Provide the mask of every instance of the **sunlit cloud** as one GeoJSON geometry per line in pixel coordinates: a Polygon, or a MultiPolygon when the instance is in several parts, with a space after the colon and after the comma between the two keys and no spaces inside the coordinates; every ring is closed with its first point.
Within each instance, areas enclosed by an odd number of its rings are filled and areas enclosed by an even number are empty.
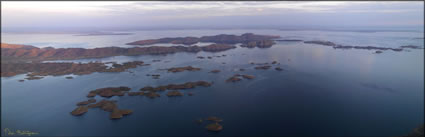
{"type": "MultiPolygon", "coordinates": [[[[161,1],[111,1],[107,2],[97,1],[86,2],[70,1],[66,1],[62,2],[58,1],[26,2],[22,1],[15,2],[9,1],[6,2],[2,1],[2,26],[27,26],[54,23],[57,25],[69,26],[76,25],[106,25],[111,26],[149,24],[166,24],[166,22],[178,23],[178,20],[185,21],[201,22],[206,19],[210,19],[221,17],[243,17],[247,20],[252,20],[251,25],[257,22],[254,18],[270,16],[298,20],[298,22],[292,24],[306,23],[307,19],[316,20],[319,18],[325,22],[333,22],[328,20],[350,16],[355,16],[362,19],[368,19],[374,16],[375,20],[379,21],[380,17],[386,19],[379,22],[370,22],[376,24],[392,22],[402,20],[407,23],[419,24],[423,24],[423,2],[377,2],[355,1],[267,1],[263,2],[257,1],[238,2],[224,1],[173,1],[169,2],[161,1]],[[395,21],[391,21],[385,17],[392,13],[395,21]],[[329,15],[335,15],[335,17],[329,17],[329,15]]],[[[291,21],[282,20],[284,25],[291,21]]],[[[259,19],[258,22],[263,22],[259,19]]],[[[350,21],[350,24],[355,23],[350,21]]],[[[185,24],[181,21],[180,24],[185,24]]],[[[246,22],[240,22],[245,24],[246,22]]]]}

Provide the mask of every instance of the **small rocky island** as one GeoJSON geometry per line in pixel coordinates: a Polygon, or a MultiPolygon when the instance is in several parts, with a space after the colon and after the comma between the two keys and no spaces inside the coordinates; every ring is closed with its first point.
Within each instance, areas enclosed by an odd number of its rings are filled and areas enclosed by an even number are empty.
{"type": "Polygon", "coordinates": [[[168,72],[174,72],[172,73],[187,71],[198,71],[202,69],[200,68],[198,68],[190,66],[185,66],[187,67],[175,67],[167,69],[168,72]]]}
{"type": "Polygon", "coordinates": [[[89,97],[96,97],[94,96],[98,95],[102,97],[109,97],[107,98],[114,96],[124,96],[125,93],[131,89],[127,87],[109,87],[107,88],[102,88],[90,91],[88,95],[86,96],[89,97]]]}
{"type": "MultiPolygon", "coordinates": [[[[199,86],[208,87],[212,85],[212,83],[204,81],[196,81],[194,82],[188,82],[181,84],[175,84],[161,85],[156,87],[146,86],[140,89],[140,92],[128,92],[132,89],[124,86],[118,87],[111,87],[101,88],[90,91],[87,96],[89,99],[85,101],[79,102],[77,104],[78,107],[70,113],[75,116],[80,116],[87,112],[91,108],[99,108],[107,112],[111,112],[110,117],[112,119],[119,119],[126,115],[130,114],[134,111],[126,109],[118,109],[116,101],[110,100],[103,100],[96,103],[96,99],[92,98],[98,95],[105,98],[109,98],[115,96],[123,96],[127,93],[128,96],[145,96],[151,99],[157,98],[161,96],[158,92],[159,91],[172,90],[168,91],[166,95],[169,97],[175,97],[182,96],[185,94],[177,90],[191,89],[199,86]]],[[[194,94],[190,92],[188,95],[191,96],[194,94]]]]}
{"type": "MultiPolygon", "coordinates": [[[[218,132],[222,130],[223,130],[223,126],[219,124],[219,123],[223,121],[222,119],[214,116],[212,116],[205,119],[207,121],[214,122],[206,125],[208,126],[204,127],[209,131],[218,132]]],[[[199,119],[195,121],[199,124],[202,124],[203,120],[204,121],[203,119],[199,119]]]]}
{"type": "Polygon", "coordinates": [[[226,80],[226,82],[237,82],[242,80],[241,77],[245,79],[254,79],[255,77],[256,76],[241,74],[236,74],[226,80]]]}

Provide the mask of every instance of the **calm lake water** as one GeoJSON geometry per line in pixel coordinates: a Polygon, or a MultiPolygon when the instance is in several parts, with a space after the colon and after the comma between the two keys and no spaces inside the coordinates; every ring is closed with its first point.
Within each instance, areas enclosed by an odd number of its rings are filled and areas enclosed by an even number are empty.
{"type": "MultiPolygon", "coordinates": [[[[38,132],[40,136],[174,136],[189,136],[212,135],[216,136],[273,135],[286,136],[297,135],[310,136],[314,135],[323,136],[395,136],[404,135],[424,122],[424,49],[411,49],[401,52],[385,51],[381,54],[374,54],[375,50],[344,50],[299,42],[277,42],[273,47],[265,49],[254,48],[250,49],[240,47],[222,52],[214,53],[203,52],[195,53],[180,53],[165,55],[120,56],[98,59],[72,60],[75,62],[108,61],[124,62],[136,60],[151,64],[151,66],[142,66],[129,70],[135,72],[107,73],[96,73],[88,75],[76,76],[72,79],[65,79],[66,76],[48,76],[38,80],[18,82],[25,74],[7,78],[1,78],[1,128],[38,132]],[[211,87],[199,87],[187,90],[180,90],[184,93],[193,92],[194,96],[168,98],[163,91],[160,98],[152,99],[141,96],[126,96],[109,98],[116,101],[119,108],[135,110],[132,114],[117,120],[109,120],[109,113],[96,109],[90,109],[84,116],[77,117],[70,114],[78,102],[86,100],[86,96],[90,90],[106,87],[123,86],[131,87],[131,91],[136,91],[145,86],[154,86],[170,84],[177,84],[200,80],[215,82],[211,87]],[[209,116],[216,116],[222,118],[223,131],[216,133],[207,131],[205,127],[209,121],[199,125],[193,121],[209,116]],[[158,69],[187,66],[201,67],[202,71],[171,73],[158,69]],[[255,79],[242,81],[235,83],[225,83],[226,79],[237,73],[255,75],[255,79]],[[255,70],[251,62],[262,63],[278,61],[280,65],[274,65],[270,70],[255,70]],[[228,56],[211,59],[197,59],[196,56],[216,56],[224,54],[228,56]],[[160,79],[153,79],[145,74],[161,74],[160,79]],[[215,74],[207,72],[219,68],[222,72],[215,74]],[[277,66],[284,68],[281,72],[274,70],[277,66]],[[151,62],[155,59],[162,62],[151,62]],[[243,72],[238,70],[244,68],[243,72]]],[[[73,47],[91,48],[112,46],[129,47],[125,43],[145,39],[166,37],[203,36],[222,34],[240,34],[251,32],[256,34],[279,35],[284,39],[325,40],[341,44],[360,46],[397,47],[405,45],[424,46],[423,32],[351,32],[305,31],[253,30],[173,30],[171,31],[134,31],[132,35],[88,36],[73,36],[76,34],[24,34],[2,33],[2,42],[8,43],[33,45],[39,47],[46,47],[50,46],[58,48],[73,47]]],[[[96,100],[103,99],[97,95],[96,100]]]]}

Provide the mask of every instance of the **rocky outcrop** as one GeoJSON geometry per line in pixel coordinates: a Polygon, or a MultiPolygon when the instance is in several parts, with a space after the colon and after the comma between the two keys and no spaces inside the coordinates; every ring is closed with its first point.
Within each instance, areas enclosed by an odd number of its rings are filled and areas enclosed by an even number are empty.
{"type": "Polygon", "coordinates": [[[405,48],[418,49],[424,49],[422,47],[413,45],[407,45],[403,46],[400,46],[400,48],[405,48]]]}
{"type": "Polygon", "coordinates": [[[208,124],[205,128],[210,131],[218,132],[222,130],[223,128],[223,126],[217,123],[211,123],[213,124],[208,124]]]}
{"type": "Polygon", "coordinates": [[[153,79],[159,79],[160,77],[160,75],[158,74],[153,74],[151,75],[153,79]]]}
{"type": "Polygon", "coordinates": [[[278,41],[291,42],[301,42],[304,40],[292,39],[278,39],[274,41],[278,41]]]}
{"type": "Polygon", "coordinates": [[[188,66],[184,67],[180,67],[170,68],[166,70],[169,72],[173,72],[173,73],[177,72],[190,71],[198,71],[202,69],[200,68],[196,68],[191,66],[188,66]]]}
{"type": "Polygon", "coordinates": [[[211,52],[218,52],[227,50],[231,49],[236,48],[236,46],[225,44],[212,44],[210,45],[201,47],[202,51],[211,52]]]}
{"type": "Polygon", "coordinates": [[[181,84],[171,84],[158,86],[156,87],[146,86],[140,89],[140,91],[148,91],[153,92],[169,90],[181,90],[195,88],[197,86],[209,87],[213,84],[205,81],[197,81],[195,82],[188,82],[181,84]]]}
{"type": "Polygon", "coordinates": [[[259,69],[261,69],[266,70],[270,68],[272,66],[266,65],[264,66],[258,66],[254,68],[258,70],[259,69]]]}
{"type": "Polygon", "coordinates": [[[77,116],[83,115],[84,113],[88,112],[88,107],[84,106],[80,106],[78,107],[71,112],[72,115],[77,116]]]}
{"type": "MultiPolygon", "coordinates": [[[[24,79],[30,80],[34,80],[41,79],[44,77],[33,76],[35,75],[31,75],[28,77],[24,79]]],[[[16,74],[15,72],[14,74],[16,74]]],[[[9,72],[9,74],[10,74],[10,73],[9,72]]]]}
{"type": "Polygon", "coordinates": [[[226,82],[237,82],[242,80],[243,79],[239,78],[240,77],[235,75],[231,77],[226,80],[226,82]]]}
{"type": "Polygon", "coordinates": [[[336,44],[332,42],[328,41],[320,41],[314,40],[316,41],[306,41],[303,43],[311,44],[315,44],[327,46],[336,46],[336,44]]]}
{"type": "Polygon", "coordinates": [[[160,93],[159,95],[158,93],[151,91],[148,92],[143,94],[147,97],[148,97],[152,99],[159,97],[160,97],[160,93]]]}
{"type": "Polygon", "coordinates": [[[256,76],[241,74],[236,74],[226,80],[226,82],[237,82],[242,80],[242,78],[247,79],[254,79],[255,77],[256,76]]]}
{"type": "Polygon", "coordinates": [[[248,79],[254,79],[255,77],[256,76],[248,75],[241,75],[243,78],[248,79]]]}
{"type": "Polygon", "coordinates": [[[213,70],[208,73],[218,73],[222,71],[219,70],[213,70]]]}
{"type": "Polygon", "coordinates": [[[87,105],[91,103],[95,103],[97,101],[94,99],[90,99],[86,101],[84,101],[77,103],[77,106],[82,106],[87,105]]]}
{"type": "Polygon", "coordinates": [[[243,47],[252,48],[256,47],[261,48],[269,48],[276,43],[272,40],[262,40],[258,41],[254,41],[248,42],[239,46],[243,47]]]}
{"type": "Polygon", "coordinates": [[[119,96],[123,96],[125,93],[126,92],[130,90],[130,88],[126,87],[110,87],[106,88],[102,88],[91,91],[89,93],[87,96],[88,97],[93,97],[97,95],[101,96],[102,97],[106,97],[119,96]]]}
{"type": "Polygon", "coordinates": [[[170,91],[166,94],[169,98],[170,97],[183,96],[184,94],[176,90],[174,91],[170,91]]]}
{"type": "Polygon", "coordinates": [[[279,67],[276,67],[275,70],[279,71],[283,71],[283,69],[279,67]]]}
{"type": "MultiPolygon", "coordinates": [[[[118,107],[116,103],[116,101],[102,100],[97,103],[88,105],[86,108],[99,108],[107,112],[111,112],[110,117],[112,119],[118,119],[122,118],[123,115],[127,115],[132,113],[133,112],[132,110],[122,109],[118,109],[118,107]]],[[[87,113],[87,110],[86,111],[87,113]]]]}
{"type": "Polygon", "coordinates": [[[110,115],[110,118],[113,119],[119,119],[123,117],[123,115],[128,115],[132,113],[134,111],[126,109],[122,110],[121,110],[117,108],[116,108],[114,109],[113,109],[110,115]]]}

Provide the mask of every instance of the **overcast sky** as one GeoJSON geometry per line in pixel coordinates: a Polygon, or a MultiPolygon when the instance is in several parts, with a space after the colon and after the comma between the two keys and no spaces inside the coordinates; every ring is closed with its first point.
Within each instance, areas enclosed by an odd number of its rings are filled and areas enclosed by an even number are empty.
{"type": "Polygon", "coordinates": [[[192,27],[235,26],[265,26],[263,27],[272,26],[423,26],[424,22],[424,1],[396,2],[373,2],[359,1],[343,2],[333,1],[329,2],[323,1],[316,2],[286,1],[252,2],[181,2],[177,1],[167,2],[151,1],[117,2],[62,2],[58,1],[32,2],[7,2],[1,1],[1,28],[17,28],[21,27],[30,28],[63,28],[86,27],[162,27],[183,26],[192,27]]]}

